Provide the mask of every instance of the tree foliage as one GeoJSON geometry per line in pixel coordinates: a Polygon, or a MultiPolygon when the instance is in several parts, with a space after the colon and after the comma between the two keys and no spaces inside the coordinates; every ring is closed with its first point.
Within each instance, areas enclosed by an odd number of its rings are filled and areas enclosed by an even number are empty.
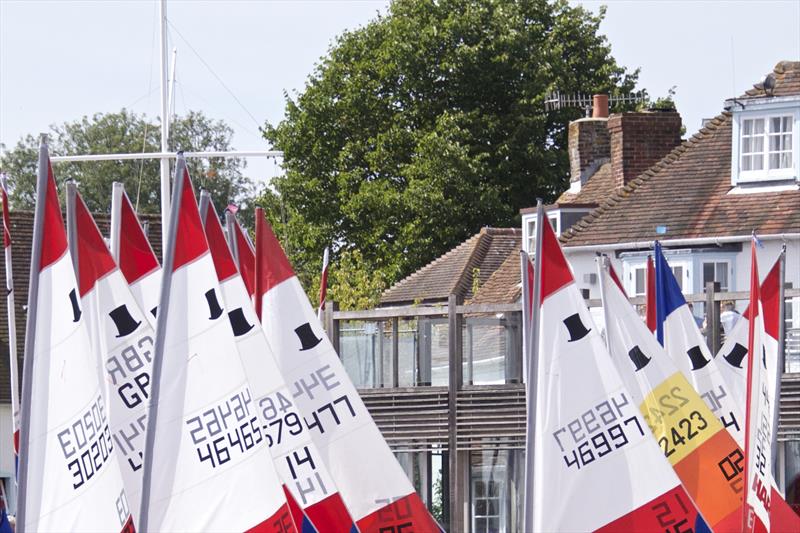
{"type": "Polygon", "coordinates": [[[388,14],[339,37],[308,80],[303,92],[293,98],[287,95],[285,120],[265,127],[265,137],[284,153],[284,173],[260,199],[305,281],[313,280],[324,246],[333,243],[333,258],[359,250],[365,271],[380,272],[380,279],[389,284],[417,269],[486,225],[513,227],[519,223],[519,209],[534,204],[536,196],[552,200],[568,184],[567,123],[583,114],[581,109],[567,109],[545,112],[544,100],[551,91],[566,93],[629,92],[639,76],[616,64],[605,37],[598,32],[604,11],[597,16],[564,0],[549,1],[481,0],[397,0],[391,4],[388,14]]]}
{"type": "MultiPolygon", "coordinates": [[[[160,151],[160,124],[124,109],[116,113],[100,113],[72,122],[51,126],[49,134],[50,155],[65,155],[154,152],[160,151]]],[[[160,213],[160,173],[158,160],[135,161],[97,161],[54,164],[54,173],[60,185],[69,180],[76,181],[81,195],[93,212],[108,212],[110,208],[112,182],[118,181],[123,183],[130,198],[142,213],[160,213]]],[[[244,160],[219,158],[204,160],[191,158],[186,161],[196,186],[208,189],[218,206],[223,207],[232,202],[245,201],[252,193],[251,181],[243,175],[244,160]]],[[[188,151],[218,151],[229,150],[233,130],[223,122],[208,118],[202,112],[190,112],[186,115],[175,118],[170,129],[170,148],[188,151]]],[[[31,209],[35,200],[36,169],[38,157],[38,139],[29,134],[0,158],[0,169],[8,175],[11,201],[15,209],[31,209]]]]}

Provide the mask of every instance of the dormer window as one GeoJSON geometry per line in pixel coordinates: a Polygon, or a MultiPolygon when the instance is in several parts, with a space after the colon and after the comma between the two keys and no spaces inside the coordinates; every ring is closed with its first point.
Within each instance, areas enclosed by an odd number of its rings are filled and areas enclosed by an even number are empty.
{"type": "Polygon", "coordinates": [[[751,177],[756,179],[769,176],[771,174],[781,174],[781,170],[791,170],[793,166],[792,157],[792,146],[793,118],[790,114],[777,116],[743,119],[741,131],[741,177],[751,177]]]}
{"type": "Polygon", "coordinates": [[[800,152],[800,106],[795,98],[791,97],[765,100],[744,102],[744,109],[734,110],[733,129],[732,185],[746,187],[750,189],[763,185],[795,183],[798,179],[798,152],[800,152]]]}

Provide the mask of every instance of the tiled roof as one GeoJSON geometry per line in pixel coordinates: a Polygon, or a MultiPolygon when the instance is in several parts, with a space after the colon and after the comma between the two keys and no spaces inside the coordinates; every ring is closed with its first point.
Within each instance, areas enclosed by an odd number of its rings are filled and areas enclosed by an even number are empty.
{"type": "MultiPolygon", "coordinates": [[[[776,81],[773,96],[788,96],[800,94],[800,61],[780,61],[773,70],[776,81]]],[[[762,97],[767,98],[762,83],[758,83],[744,94],[748,97],[762,97]]]]}
{"type": "Polygon", "coordinates": [[[571,193],[567,190],[556,200],[556,204],[560,207],[568,207],[572,204],[579,204],[583,207],[593,204],[598,205],[613,193],[615,186],[614,177],[612,173],[611,163],[607,162],[600,166],[595,173],[591,175],[578,193],[571,193]]]}
{"type": "MultiPolygon", "coordinates": [[[[748,235],[754,230],[761,234],[800,233],[800,190],[739,194],[728,194],[731,189],[731,147],[732,125],[731,114],[726,112],[715,118],[696,134],[623,188],[619,189],[590,214],[561,236],[565,246],[604,244],[661,239],[748,235]],[[666,226],[667,234],[656,234],[656,226],[666,226]]],[[[781,62],[776,67],[776,95],[800,94],[800,62],[781,62]]],[[[759,88],[752,94],[757,97],[759,88]]]]}
{"type": "MultiPolygon", "coordinates": [[[[22,376],[22,365],[25,335],[27,302],[34,214],[29,211],[10,211],[15,304],[18,365],[20,381],[22,376]]],[[[0,403],[10,403],[8,332],[7,305],[6,298],[1,298],[0,303],[0,403]]],[[[139,216],[143,223],[149,222],[148,235],[151,239],[156,254],[161,257],[161,224],[159,216],[139,216]]],[[[106,214],[96,214],[95,218],[102,233],[108,236],[110,216],[106,214]]],[[[5,281],[5,262],[0,260],[0,275],[5,281]]]]}
{"type": "Polygon", "coordinates": [[[521,294],[520,259],[518,250],[513,250],[507,257],[500,267],[496,269],[489,279],[479,289],[468,303],[473,304],[508,303],[512,303],[518,300],[521,294]]]}
{"type": "Polygon", "coordinates": [[[425,303],[440,302],[447,299],[450,294],[460,295],[466,300],[472,297],[473,275],[478,274],[478,285],[481,286],[488,281],[492,274],[503,262],[511,251],[518,250],[521,244],[521,230],[517,228],[492,228],[486,227],[456,247],[386,290],[381,297],[381,305],[400,305],[418,302],[425,303]]]}

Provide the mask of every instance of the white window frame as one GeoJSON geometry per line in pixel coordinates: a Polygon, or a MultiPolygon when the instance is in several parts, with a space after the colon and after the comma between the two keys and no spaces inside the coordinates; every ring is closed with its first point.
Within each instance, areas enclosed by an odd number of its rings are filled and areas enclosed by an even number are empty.
{"type": "Polygon", "coordinates": [[[785,97],[759,101],[746,101],[744,110],[735,109],[732,124],[731,177],[731,185],[735,186],[741,184],[756,184],[777,181],[798,181],[800,177],[800,165],[797,161],[800,157],[800,97],[785,97]],[[775,169],[769,169],[769,137],[770,119],[778,117],[791,117],[792,121],[791,144],[792,164],[789,168],[775,169]],[[762,170],[742,170],[742,142],[743,120],[764,119],[764,145],[762,153],[764,157],[762,170]]]}
{"type": "Polygon", "coordinates": [[[716,282],[716,273],[717,265],[724,263],[727,277],[727,286],[721,286],[721,291],[726,292],[731,291],[731,286],[733,274],[733,265],[732,261],[727,259],[708,258],[700,258],[699,272],[700,282],[702,284],[701,291],[703,290],[705,281],[704,276],[705,264],[713,264],[715,269],[714,276],[716,282]]]}
{"type": "MultiPolygon", "coordinates": [[[[525,215],[522,220],[523,240],[525,249],[528,254],[533,254],[535,251],[536,225],[536,212],[525,215]]],[[[561,218],[559,209],[544,212],[545,216],[551,223],[557,237],[561,236],[561,218]]]]}

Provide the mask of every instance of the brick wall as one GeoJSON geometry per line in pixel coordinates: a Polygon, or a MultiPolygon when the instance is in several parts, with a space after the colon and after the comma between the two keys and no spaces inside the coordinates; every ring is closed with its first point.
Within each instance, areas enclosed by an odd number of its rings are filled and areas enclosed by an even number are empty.
{"type": "Polygon", "coordinates": [[[570,183],[579,181],[583,184],[599,166],[607,161],[610,155],[609,131],[607,126],[608,118],[586,118],[570,122],[568,133],[568,147],[570,163],[570,183]]]}
{"type": "Polygon", "coordinates": [[[610,139],[610,154],[612,171],[616,188],[622,187],[666,155],[680,143],[681,117],[677,112],[636,112],[636,113],[612,114],[608,120],[608,131],[610,139]]]}

